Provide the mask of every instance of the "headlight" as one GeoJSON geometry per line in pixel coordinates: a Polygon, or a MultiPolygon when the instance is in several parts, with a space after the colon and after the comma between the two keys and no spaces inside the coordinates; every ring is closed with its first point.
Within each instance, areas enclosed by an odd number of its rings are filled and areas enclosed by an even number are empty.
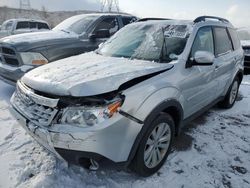
{"type": "Polygon", "coordinates": [[[93,126],[94,125],[101,123],[107,119],[111,118],[119,109],[119,108],[122,104],[122,100],[118,100],[104,107],[69,107],[64,110],[62,115],[61,122],[63,124],[69,124],[81,127],[93,126]]]}
{"type": "Polygon", "coordinates": [[[24,64],[29,65],[43,65],[48,63],[48,61],[42,54],[33,52],[24,52],[20,53],[20,55],[24,64]]]}

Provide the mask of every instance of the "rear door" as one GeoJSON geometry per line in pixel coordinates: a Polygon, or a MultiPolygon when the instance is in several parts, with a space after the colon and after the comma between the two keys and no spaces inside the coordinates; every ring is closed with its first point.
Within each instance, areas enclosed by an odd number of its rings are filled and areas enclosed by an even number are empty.
{"type": "Polygon", "coordinates": [[[217,93],[217,97],[221,96],[225,89],[225,87],[231,79],[234,69],[236,62],[236,54],[232,52],[234,51],[232,42],[228,31],[227,28],[223,27],[214,27],[213,30],[214,34],[215,46],[215,56],[216,56],[214,64],[215,64],[215,77],[219,84],[218,85],[216,95],[217,93]]]}

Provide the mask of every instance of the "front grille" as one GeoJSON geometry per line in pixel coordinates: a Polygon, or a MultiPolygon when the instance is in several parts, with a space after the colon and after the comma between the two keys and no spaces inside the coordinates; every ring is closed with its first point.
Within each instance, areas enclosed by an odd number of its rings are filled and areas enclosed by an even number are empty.
{"type": "Polygon", "coordinates": [[[245,55],[244,64],[245,67],[250,67],[250,56],[245,55]]]}
{"type": "Polygon", "coordinates": [[[21,87],[18,86],[20,85],[18,82],[16,91],[14,94],[11,101],[12,101],[12,105],[24,116],[31,122],[39,126],[41,125],[44,126],[49,126],[56,115],[58,111],[58,109],[57,108],[53,108],[45,105],[38,104],[29,94],[29,92],[26,93],[21,87]]]}
{"type": "Polygon", "coordinates": [[[250,56],[245,56],[245,61],[246,61],[250,62],[250,56]]]}
{"type": "Polygon", "coordinates": [[[6,47],[2,47],[2,53],[4,54],[15,55],[16,54],[14,50],[6,47]]]}
{"type": "Polygon", "coordinates": [[[19,63],[16,52],[13,48],[2,46],[0,46],[0,54],[1,52],[0,56],[2,57],[2,62],[9,65],[14,66],[19,66],[19,63]]]}
{"type": "Polygon", "coordinates": [[[5,63],[13,66],[18,66],[19,64],[18,60],[16,58],[8,57],[4,55],[3,56],[3,57],[5,61],[5,63]]]}

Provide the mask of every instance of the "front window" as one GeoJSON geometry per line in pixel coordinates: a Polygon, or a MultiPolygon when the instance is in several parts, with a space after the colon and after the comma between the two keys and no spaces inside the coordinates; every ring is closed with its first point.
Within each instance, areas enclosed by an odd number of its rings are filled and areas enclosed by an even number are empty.
{"type": "Polygon", "coordinates": [[[97,52],[102,55],[116,57],[122,57],[134,59],[140,59],[152,61],[169,62],[178,57],[183,51],[185,47],[189,34],[188,25],[168,25],[162,26],[154,24],[132,24],[125,27],[118,32],[105,43],[97,52]]]}
{"type": "Polygon", "coordinates": [[[204,27],[200,29],[197,34],[194,41],[191,52],[191,57],[195,57],[194,56],[197,51],[206,51],[211,53],[214,54],[215,49],[214,51],[213,35],[212,28],[210,27],[204,27]]]}
{"type": "Polygon", "coordinates": [[[62,22],[53,29],[54,30],[59,30],[69,32],[73,32],[79,35],[85,32],[91,23],[93,23],[98,17],[99,16],[92,15],[90,16],[76,16],[69,18],[62,22]]]}
{"type": "Polygon", "coordinates": [[[112,35],[118,31],[119,29],[119,27],[117,19],[115,17],[111,17],[109,18],[105,18],[99,23],[95,29],[95,31],[102,30],[107,30],[111,33],[109,34],[112,35]]]}

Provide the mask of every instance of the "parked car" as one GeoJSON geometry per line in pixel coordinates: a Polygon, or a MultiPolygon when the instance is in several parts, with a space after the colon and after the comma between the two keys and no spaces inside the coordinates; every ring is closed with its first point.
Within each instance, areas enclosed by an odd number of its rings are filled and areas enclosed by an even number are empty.
{"type": "Polygon", "coordinates": [[[50,28],[47,22],[41,20],[25,19],[12,19],[5,21],[2,25],[2,26],[0,30],[0,38],[6,37],[7,36],[19,34],[24,33],[28,33],[33,32],[50,30],[50,28]]]}
{"type": "Polygon", "coordinates": [[[0,79],[10,84],[15,85],[17,80],[21,78],[25,73],[34,68],[60,59],[90,51],[95,50],[99,45],[105,41],[112,35],[125,25],[136,20],[134,16],[123,14],[84,14],[82,15],[74,16],[64,21],[58,25],[51,31],[25,34],[8,37],[0,40],[0,79]]]}
{"type": "Polygon", "coordinates": [[[172,20],[152,20],[137,22],[126,26],[112,37],[96,51],[64,59],[35,69],[24,75],[17,84],[17,88],[11,99],[12,112],[23,127],[30,134],[41,144],[59,157],[76,164],[82,164],[90,160],[92,170],[97,168],[98,160],[104,158],[126,166],[143,176],[149,176],[161,168],[170,152],[174,137],[178,135],[181,127],[218,102],[221,107],[230,108],[234,105],[243,76],[243,52],[235,30],[229,21],[222,18],[203,16],[192,21],[172,20]]]}
{"type": "Polygon", "coordinates": [[[243,48],[245,57],[244,64],[245,72],[250,72],[250,29],[243,28],[245,29],[238,29],[238,34],[240,41],[241,39],[241,44],[243,48]]]}

